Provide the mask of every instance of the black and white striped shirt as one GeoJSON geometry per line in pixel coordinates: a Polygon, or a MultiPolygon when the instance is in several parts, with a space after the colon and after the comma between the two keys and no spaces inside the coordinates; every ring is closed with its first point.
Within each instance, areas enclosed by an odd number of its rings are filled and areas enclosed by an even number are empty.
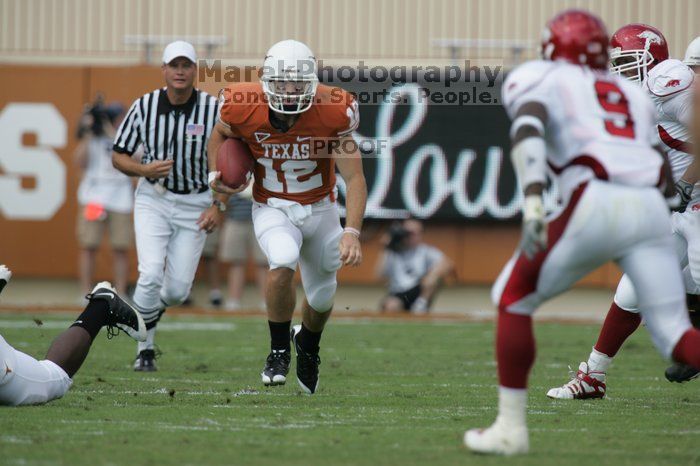
{"type": "Polygon", "coordinates": [[[146,164],[158,160],[174,159],[175,163],[169,176],[160,180],[148,179],[150,183],[159,183],[172,192],[180,194],[206,191],[208,187],[207,143],[218,116],[218,99],[195,88],[190,99],[183,105],[171,105],[164,88],[146,94],[134,101],[120,127],[115,138],[113,150],[117,152],[132,155],[141,144],[144,152],[142,163],[146,164]]]}

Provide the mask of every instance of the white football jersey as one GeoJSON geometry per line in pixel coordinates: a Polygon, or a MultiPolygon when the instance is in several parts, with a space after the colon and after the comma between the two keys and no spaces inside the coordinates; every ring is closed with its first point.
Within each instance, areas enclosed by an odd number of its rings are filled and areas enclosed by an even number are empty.
{"type": "MultiPolygon", "coordinates": [[[[660,63],[650,70],[643,87],[650,95],[655,105],[658,119],[657,133],[658,137],[658,142],[668,153],[675,181],[679,180],[693,160],[690,147],[691,141],[689,128],[692,116],[692,86],[695,76],[692,70],[680,61],[675,59],[669,59],[660,63]]],[[[700,196],[697,186],[692,197],[700,196]]]]}
{"type": "Polygon", "coordinates": [[[663,161],[660,155],[652,146],[656,133],[656,111],[648,95],[639,87],[605,70],[596,70],[564,62],[535,60],[521,65],[508,75],[503,87],[503,103],[512,120],[522,105],[529,102],[541,103],[548,112],[545,135],[548,163],[555,175],[562,199],[567,200],[574,189],[583,182],[596,178],[619,184],[634,186],[653,186],[658,185],[663,161]]]}

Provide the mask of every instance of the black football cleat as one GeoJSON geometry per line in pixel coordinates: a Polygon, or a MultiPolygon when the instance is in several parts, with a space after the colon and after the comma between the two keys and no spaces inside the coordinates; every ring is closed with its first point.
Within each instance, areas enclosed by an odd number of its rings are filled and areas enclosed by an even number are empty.
{"type": "Polygon", "coordinates": [[[120,297],[110,283],[105,281],[98,283],[86,297],[89,301],[98,300],[102,300],[106,302],[108,306],[108,336],[111,337],[119,333],[115,328],[121,330],[134,339],[142,342],[146,340],[147,334],[146,326],[140,314],[120,297]]]}
{"type": "Polygon", "coordinates": [[[694,368],[694,367],[679,363],[676,362],[665,370],[665,375],[666,379],[670,382],[683,383],[694,379],[700,376],[700,370],[694,368]]]}
{"type": "Polygon", "coordinates": [[[291,331],[291,338],[297,354],[296,359],[296,372],[298,382],[303,391],[309,394],[314,394],[318,387],[319,377],[319,366],[321,361],[318,353],[307,353],[301,348],[297,340],[298,335],[301,330],[301,325],[295,325],[291,331]]]}
{"type": "Polygon", "coordinates": [[[143,372],[152,372],[157,371],[157,368],[155,362],[156,357],[154,349],[147,349],[141,351],[136,358],[134,364],[134,371],[143,372]]]}
{"type": "Polygon", "coordinates": [[[286,377],[288,373],[291,359],[291,350],[272,350],[267,358],[265,366],[261,375],[263,384],[266,386],[271,386],[284,385],[286,382],[286,377]]]}

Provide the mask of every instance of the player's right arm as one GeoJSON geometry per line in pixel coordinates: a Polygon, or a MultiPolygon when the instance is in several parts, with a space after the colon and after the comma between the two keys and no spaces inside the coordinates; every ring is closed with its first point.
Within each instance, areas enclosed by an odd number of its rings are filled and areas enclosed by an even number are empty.
{"type": "Polygon", "coordinates": [[[544,205],[542,196],[546,181],[547,162],[546,157],[545,129],[548,118],[546,90],[542,84],[543,74],[547,72],[549,64],[542,65],[543,62],[532,62],[513,71],[504,82],[503,100],[507,110],[512,119],[511,132],[511,158],[519,184],[524,194],[522,233],[520,248],[529,259],[547,247],[547,235],[544,205]]]}
{"type": "Polygon", "coordinates": [[[139,98],[132,105],[117,132],[113,146],[112,161],[114,167],[128,176],[145,177],[153,179],[167,177],[174,163],[174,160],[157,160],[147,164],[143,164],[139,161],[131,157],[142,142],[141,127],[141,118],[139,108],[139,98]]]}
{"type": "MultiPolygon", "coordinates": [[[[660,104],[660,110],[666,120],[676,121],[677,123],[690,130],[692,124],[693,92],[692,86],[696,76],[689,67],[677,60],[671,59],[664,62],[663,72],[654,72],[650,74],[646,84],[647,89],[660,104]]],[[[700,179],[700,158],[694,157],[691,163],[675,184],[674,194],[679,202],[678,210],[683,211],[690,200],[694,186],[700,179]]],[[[673,180],[666,188],[673,189],[674,185],[673,180]]],[[[691,151],[680,147],[678,149],[685,152],[691,151]]],[[[668,157],[662,148],[665,161],[668,157]]],[[[690,141],[678,141],[688,145],[690,141]]]]}
{"type": "MultiPolygon", "coordinates": [[[[664,103],[664,111],[671,112],[676,117],[677,121],[689,129],[692,138],[692,132],[691,128],[693,123],[692,111],[693,105],[693,95],[692,88],[683,91],[678,94],[664,103]]],[[[683,211],[689,202],[696,183],[700,182],[700,158],[696,153],[692,153],[693,160],[681,177],[675,184],[675,190],[681,201],[680,211],[683,211]]],[[[691,140],[697,144],[697,139],[693,138],[691,140]]]]}
{"type": "Polygon", "coordinates": [[[700,159],[700,150],[697,148],[700,147],[700,82],[696,82],[694,90],[694,99],[692,123],[692,128],[691,134],[695,143],[694,150],[694,155],[696,159],[700,159]]]}

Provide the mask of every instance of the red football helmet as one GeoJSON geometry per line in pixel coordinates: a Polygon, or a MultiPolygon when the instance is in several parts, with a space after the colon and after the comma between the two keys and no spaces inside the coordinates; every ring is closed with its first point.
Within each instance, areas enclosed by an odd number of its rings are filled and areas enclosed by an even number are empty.
{"type": "Polygon", "coordinates": [[[609,39],[605,25],[598,17],[584,10],[576,9],[569,9],[559,14],[548,22],[543,32],[541,53],[544,60],[563,60],[574,64],[583,65],[596,69],[605,69],[608,62],[608,47],[609,39]]]}
{"type": "Polygon", "coordinates": [[[641,82],[646,78],[647,74],[656,64],[669,58],[668,44],[662,33],[657,29],[649,25],[634,23],[622,27],[615,32],[611,38],[610,65],[611,72],[622,75],[634,82],[641,82]]]}

